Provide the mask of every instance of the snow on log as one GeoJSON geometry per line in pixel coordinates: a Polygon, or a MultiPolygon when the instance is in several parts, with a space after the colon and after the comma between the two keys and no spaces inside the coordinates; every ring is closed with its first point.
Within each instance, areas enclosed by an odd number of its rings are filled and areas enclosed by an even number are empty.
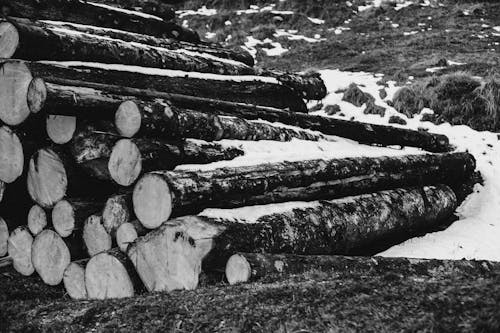
{"type": "Polygon", "coordinates": [[[124,223],[120,225],[116,232],[116,241],[117,245],[122,252],[126,253],[129,245],[133,243],[137,238],[146,234],[149,230],[144,227],[137,219],[133,221],[124,223]]]}
{"type": "Polygon", "coordinates": [[[133,201],[135,214],[144,226],[151,229],[156,228],[173,214],[177,216],[201,212],[204,208],[213,207],[229,208],[296,200],[307,201],[329,198],[335,198],[406,186],[417,186],[436,183],[452,184],[463,181],[475,170],[475,161],[473,156],[467,153],[447,153],[439,154],[413,155],[371,158],[363,157],[323,160],[313,160],[290,162],[270,163],[251,166],[225,168],[203,171],[157,171],[146,174],[136,183],[133,194],[133,201]]]}
{"type": "Polygon", "coordinates": [[[34,204],[31,208],[28,213],[27,224],[28,228],[33,236],[36,236],[46,228],[48,224],[47,215],[44,209],[38,205],[34,204]]]}
{"type": "Polygon", "coordinates": [[[165,21],[161,18],[143,13],[91,2],[76,0],[18,0],[14,1],[2,0],[0,4],[3,10],[3,14],[7,16],[22,17],[33,19],[37,19],[72,22],[117,29],[161,37],[173,38],[195,43],[199,41],[199,36],[193,31],[186,29],[171,21],[165,21]]]}
{"type": "Polygon", "coordinates": [[[118,231],[122,225],[130,221],[135,220],[135,216],[133,210],[132,201],[132,197],[131,192],[127,192],[110,196],[106,201],[103,209],[102,218],[104,227],[109,234],[118,238],[118,231]]]}
{"type": "Polygon", "coordinates": [[[94,3],[99,3],[116,6],[116,7],[131,10],[137,11],[156,16],[166,21],[170,20],[175,19],[175,9],[170,5],[166,5],[169,3],[162,0],[93,0],[94,3]]]}
{"type": "Polygon", "coordinates": [[[28,229],[24,226],[17,228],[13,230],[9,237],[8,242],[8,255],[12,258],[13,262],[13,266],[16,271],[21,274],[25,276],[29,276],[33,274],[35,270],[32,263],[32,256],[31,258],[32,250],[33,238],[28,229]]]}
{"type": "Polygon", "coordinates": [[[16,133],[6,126],[0,126],[0,181],[8,183],[14,182],[23,173],[24,165],[24,153],[22,144],[16,133]]]}
{"type": "Polygon", "coordinates": [[[63,239],[54,231],[50,230],[45,230],[38,234],[33,242],[31,254],[33,265],[39,275],[46,284],[54,286],[62,282],[64,271],[71,261],[71,256],[70,251],[63,239]]]}
{"type": "Polygon", "coordinates": [[[85,268],[89,260],[90,259],[81,259],[83,260],[74,261],[69,264],[65,270],[63,276],[63,282],[65,289],[69,296],[73,299],[80,300],[88,298],[85,282],[85,268]]]}
{"type": "Polygon", "coordinates": [[[52,222],[55,230],[62,238],[68,237],[76,231],[82,232],[85,220],[93,214],[101,210],[103,205],[102,202],[77,199],[66,199],[58,202],[54,207],[52,211],[52,222]]]}
{"type": "Polygon", "coordinates": [[[0,50],[5,49],[16,51],[11,54],[2,51],[7,58],[13,58],[37,61],[38,60],[81,61],[115,64],[133,65],[145,67],[179,70],[190,72],[210,73],[226,75],[256,75],[253,68],[239,62],[215,57],[192,54],[188,51],[178,50],[172,50],[165,48],[143,44],[133,43],[107,37],[94,35],[61,28],[52,28],[41,22],[36,22],[14,19],[10,22],[0,22],[0,31],[17,30],[17,44],[14,48],[11,44],[15,42],[16,38],[8,38],[0,39],[0,50]]]}
{"type": "Polygon", "coordinates": [[[121,94],[125,91],[130,91],[127,87],[160,91],[177,94],[183,94],[265,106],[287,109],[296,112],[307,112],[307,108],[303,100],[296,92],[282,84],[276,78],[257,76],[233,76],[160,69],[114,64],[107,64],[79,62],[55,62],[51,61],[33,62],[8,59],[2,63],[21,64],[29,68],[33,77],[41,78],[50,83],[87,87],[94,87],[99,86],[102,90],[113,89],[114,94],[121,94]]]}
{"type": "Polygon", "coordinates": [[[52,141],[57,144],[63,144],[67,143],[72,139],[76,129],[77,118],[73,116],[51,115],[47,115],[46,122],[46,128],[47,134],[52,141]]]}
{"type": "Polygon", "coordinates": [[[225,271],[228,282],[232,285],[238,283],[252,282],[264,279],[268,282],[281,280],[286,276],[304,273],[310,271],[319,271],[336,273],[341,272],[385,272],[389,271],[422,272],[427,272],[431,275],[435,271],[452,273],[458,271],[474,273],[480,271],[484,271],[488,265],[481,261],[461,260],[445,260],[402,258],[368,257],[358,257],[322,255],[308,255],[253,253],[237,253],[230,257],[226,265],[225,271]]]}
{"type": "Polygon", "coordinates": [[[89,299],[106,299],[130,297],[134,296],[136,291],[140,291],[141,287],[141,283],[134,269],[132,264],[122,252],[115,248],[109,251],[100,253],[91,258],[87,264],[85,271],[85,284],[89,299]]]}
{"type": "Polygon", "coordinates": [[[106,230],[103,225],[102,218],[100,215],[91,215],[85,220],[83,230],[83,240],[88,253],[90,257],[94,256],[98,253],[112,249],[112,238],[106,230]]]}
{"type": "Polygon", "coordinates": [[[0,216],[0,257],[6,256],[8,251],[9,230],[8,226],[4,219],[0,216]]]}
{"type": "Polygon", "coordinates": [[[446,184],[421,188],[402,188],[340,199],[319,202],[308,207],[297,208],[294,204],[278,213],[262,216],[256,221],[235,220],[221,218],[217,219],[199,216],[188,216],[165,222],[159,228],[136,240],[128,249],[128,253],[146,287],[150,290],[194,289],[197,285],[202,262],[205,271],[222,271],[229,257],[238,252],[290,253],[297,254],[349,254],[353,251],[369,252],[370,245],[402,233],[409,236],[417,230],[431,227],[450,217],[457,207],[456,196],[446,184]]]}

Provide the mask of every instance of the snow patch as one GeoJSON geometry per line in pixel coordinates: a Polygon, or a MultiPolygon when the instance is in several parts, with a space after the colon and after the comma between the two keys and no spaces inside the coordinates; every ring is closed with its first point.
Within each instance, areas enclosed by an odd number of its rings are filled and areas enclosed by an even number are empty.
{"type": "Polygon", "coordinates": [[[159,17],[141,12],[130,10],[120,8],[107,5],[101,3],[85,2],[88,4],[98,7],[105,8],[109,10],[120,12],[130,15],[140,16],[144,18],[153,19],[161,21],[163,21],[163,19],[159,17]]]}

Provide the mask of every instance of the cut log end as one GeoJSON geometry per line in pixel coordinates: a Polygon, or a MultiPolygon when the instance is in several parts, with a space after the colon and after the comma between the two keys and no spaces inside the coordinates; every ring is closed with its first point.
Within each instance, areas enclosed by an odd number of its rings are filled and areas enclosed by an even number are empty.
{"type": "Polygon", "coordinates": [[[22,174],[24,165],[24,158],[23,147],[19,138],[8,126],[2,126],[0,129],[0,180],[7,183],[11,183],[17,179],[22,174]]]}
{"type": "Polygon", "coordinates": [[[38,205],[33,205],[30,210],[28,214],[28,227],[31,233],[35,236],[36,236],[40,233],[46,228],[47,224],[47,218],[46,213],[44,209],[38,205]]]}
{"type": "Polygon", "coordinates": [[[249,281],[251,274],[251,266],[245,257],[239,254],[234,254],[236,255],[231,256],[228,261],[226,265],[225,271],[226,277],[229,283],[229,284],[233,285],[239,283],[243,283],[249,281]]]}
{"type": "Polygon", "coordinates": [[[134,224],[133,224],[129,222],[123,224],[117,229],[116,236],[116,242],[119,248],[122,252],[126,253],[127,250],[129,245],[135,241],[139,236],[134,224]]]}
{"type": "Polygon", "coordinates": [[[48,115],[46,119],[46,127],[47,133],[49,137],[54,143],[59,144],[64,144],[68,142],[72,139],[76,129],[77,118],[72,116],[52,115],[48,115]]]}
{"type": "Polygon", "coordinates": [[[27,96],[27,100],[28,106],[31,112],[36,114],[44,107],[47,96],[47,88],[45,83],[42,78],[35,78],[31,80],[28,89],[27,96]]]}
{"type": "Polygon", "coordinates": [[[54,207],[52,211],[52,220],[53,226],[57,233],[62,237],[67,237],[71,235],[75,228],[75,213],[73,207],[69,202],[65,200],[60,200],[54,207]]]}
{"type": "Polygon", "coordinates": [[[83,260],[79,262],[73,262],[69,264],[64,273],[63,278],[64,287],[71,298],[79,300],[82,299],[87,299],[88,297],[85,284],[85,267],[88,260],[83,260]]]}
{"type": "Polygon", "coordinates": [[[140,179],[135,186],[133,194],[133,204],[135,213],[137,217],[144,226],[149,229],[153,229],[158,227],[164,222],[168,220],[172,212],[172,195],[169,187],[166,181],[161,176],[153,174],[147,174],[140,179]]]}
{"type": "Polygon", "coordinates": [[[31,256],[32,250],[33,238],[32,236],[26,227],[17,227],[11,234],[8,241],[8,255],[12,258],[13,262],[13,266],[16,271],[25,276],[29,276],[33,274],[35,270],[33,265],[31,256]]]}
{"type": "Polygon", "coordinates": [[[12,23],[8,22],[2,22],[0,25],[0,58],[8,59],[12,57],[15,53],[19,45],[19,34],[16,28],[12,23]]]}
{"type": "Polygon", "coordinates": [[[137,146],[129,139],[120,139],[114,146],[111,153],[108,164],[108,169],[113,180],[118,184],[124,186],[130,186],[137,180],[142,170],[142,159],[141,154],[137,146]]]}
{"type": "Polygon", "coordinates": [[[105,229],[103,225],[101,216],[95,215],[91,215],[85,222],[83,232],[83,239],[88,252],[91,257],[101,252],[106,251],[111,249],[112,245],[112,239],[105,229]]]}
{"type": "Polygon", "coordinates": [[[51,230],[44,230],[34,240],[32,248],[32,261],[35,269],[45,283],[49,285],[57,285],[61,283],[63,278],[64,272],[66,268],[71,262],[70,252],[67,246],[60,236],[55,232],[51,230]]]}
{"type": "Polygon", "coordinates": [[[8,247],[9,233],[8,226],[4,219],[0,217],[0,257],[2,257],[6,255],[8,251],[8,247]]]}
{"type": "Polygon", "coordinates": [[[40,205],[45,208],[51,207],[65,196],[68,184],[66,171],[63,163],[59,156],[51,149],[40,149],[34,154],[30,160],[27,181],[28,191],[32,199],[40,205]]]}
{"type": "Polygon", "coordinates": [[[32,76],[27,66],[20,62],[12,62],[3,63],[0,73],[0,99],[3,103],[0,103],[0,119],[8,125],[17,125],[23,122],[28,117],[31,112],[28,105],[27,96],[28,88],[32,80],[32,76]]]}
{"type": "Polygon", "coordinates": [[[85,270],[85,279],[86,289],[88,293],[88,297],[92,299],[105,299],[130,297],[134,296],[134,290],[133,283],[124,265],[119,259],[112,255],[104,252],[105,253],[100,253],[90,259],[85,270]]]}
{"type": "Polygon", "coordinates": [[[140,130],[141,124],[142,119],[140,111],[136,103],[132,101],[126,101],[121,103],[117,110],[115,114],[115,125],[120,135],[131,138],[140,130]]]}
{"type": "Polygon", "coordinates": [[[106,202],[103,211],[102,217],[104,226],[106,230],[109,234],[114,234],[118,230],[120,226],[127,222],[131,221],[131,215],[133,214],[130,210],[129,204],[130,200],[127,195],[117,195],[110,197],[106,202]]]}

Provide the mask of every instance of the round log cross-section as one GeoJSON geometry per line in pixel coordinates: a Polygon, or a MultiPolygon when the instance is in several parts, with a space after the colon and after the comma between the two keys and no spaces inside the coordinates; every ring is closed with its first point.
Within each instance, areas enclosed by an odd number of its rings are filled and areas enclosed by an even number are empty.
{"type": "Polygon", "coordinates": [[[13,266],[16,271],[25,276],[29,276],[35,272],[32,262],[31,254],[32,250],[33,238],[27,228],[23,226],[15,229],[11,234],[8,241],[8,252],[13,261],[13,266]]]}
{"type": "Polygon", "coordinates": [[[11,183],[17,179],[22,174],[24,165],[24,158],[23,147],[19,138],[8,126],[2,126],[0,129],[0,181],[11,183]]]}
{"type": "Polygon", "coordinates": [[[51,230],[44,230],[34,240],[32,248],[32,261],[35,269],[45,283],[49,285],[57,285],[62,282],[64,271],[71,261],[71,257],[70,252],[67,246],[60,236],[55,232],[51,230]]]}

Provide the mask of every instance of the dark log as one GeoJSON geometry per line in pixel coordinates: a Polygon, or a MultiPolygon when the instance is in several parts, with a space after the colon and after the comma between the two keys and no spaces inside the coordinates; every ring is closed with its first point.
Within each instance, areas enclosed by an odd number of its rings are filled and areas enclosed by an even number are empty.
{"type": "Polygon", "coordinates": [[[81,259],[83,260],[74,261],[69,264],[65,270],[63,276],[63,281],[65,289],[69,296],[73,299],[80,300],[88,298],[85,282],[85,268],[89,260],[90,259],[81,259]]]}
{"type": "Polygon", "coordinates": [[[76,129],[77,122],[77,118],[73,116],[52,115],[48,115],[46,119],[46,129],[48,137],[56,144],[63,144],[68,143],[72,139],[76,129]]]}
{"type": "Polygon", "coordinates": [[[7,254],[8,247],[9,233],[9,229],[7,224],[4,219],[0,216],[0,257],[6,256],[7,254]]]}
{"type": "Polygon", "coordinates": [[[92,257],[101,252],[109,250],[112,248],[112,239],[104,227],[102,221],[102,217],[99,215],[92,215],[85,220],[83,230],[83,240],[88,253],[90,257],[92,257]]]}
{"type": "Polygon", "coordinates": [[[43,78],[46,82],[64,85],[69,85],[85,87],[94,87],[98,86],[102,89],[108,87],[116,94],[129,95],[127,87],[142,89],[149,89],[177,94],[185,94],[208,98],[213,98],[230,101],[288,109],[295,112],[307,112],[307,108],[303,100],[291,89],[279,83],[278,79],[255,76],[232,76],[198,73],[188,73],[169,70],[151,69],[135,66],[74,62],[30,62],[18,60],[4,60],[4,63],[22,64],[30,69],[34,77],[43,78]]]}
{"type": "Polygon", "coordinates": [[[173,38],[195,43],[199,41],[199,36],[194,32],[188,29],[183,28],[174,22],[166,21],[158,17],[138,12],[125,10],[101,4],[77,0],[18,0],[14,1],[2,0],[0,3],[3,15],[8,16],[21,17],[42,20],[65,21],[128,31],[161,37],[173,38]]]}
{"type": "Polygon", "coordinates": [[[263,216],[254,221],[206,218],[199,216],[188,216],[166,222],[159,228],[140,238],[129,247],[128,254],[149,291],[150,290],[192,289],[196,287],[202,259],[204,271],[220,270],[224,268],[228,258],[238,252],[310,254],[349,254],[353,251],[361,248],[367,252],[373,243],[403,233],[409,237],[417,230],[431,227],[452,215],[457,206],[456,196],[448,186],[444,185],[392,190],[334,200],[318,202],[308,207],[297,208],[294,204],[279,210],[280,212],[263,216]]]}
{"type": "Polygon", "coordinates": [[[44,282],[49,285],[57,285],[62,282],[64,271],[71,261],[71,256],[70,251],[63,239],[54,231],[50,230],[44,230],[37,236],[33,242],[31,254],[33,265],[35,269],[44,282]]]}
{"type": "Polygon", "coordinates": [[[53,28],[40,22],[11,18],[9,22],[0,22],[0,29],[7,32],[15,29],[18,39],[16,47],[12,46],[16,38],[3,38],[0,46],[1,54],[6,58],[12,58],[30,60],[53,60],[68,61],[73,60],[113,64],[120,64],[185,71],[190,72],[210,73],[226,75],[256,75],[255,69],[242,63],[184,50],[175,50],[144,44],[132,43],[113,38],[100,36],[62,28],[53,28]],[[10,54],[6,51],[15,51],[10,54]]]}
{"type": "Polygon", "coordinates": [[[47,227],[48,223],[47,215],[44,209],[38,205],[33,205],[28,214],[27,224],[28,228],[33,236],[37,236],[40,233],[47,227]]]}
{"type": "Polygon", "coordinates": [[[12,183],[13,182],[22,175],[24,167],[24,154],[23,147],[19,138],[16,133],[7,126],[1,126],[0,129],[0,181],[8,183],[12,183]]]}
{"type": "Polygon", "coordinates": [[[62,238],[68,237],[76,231],[81,235],[85,221],[91,215],[102,210],[103,205],[102,201],[91,201],[83,199],[66,199],[58,202],[54,207],[52,211],[52,221],[54,229],[62,238]]]}
{"type": "Polygon", "coordinates": [[[85,284],[89,299],[108,299],[130,297],[134,296],[136,291],[141,291],[142,285],[132,264],[126,256],[116,248],[108,251],[100,253],[90,259],[85,270],[85,284]]]}
{"type": "Polygon", "coordinates": [[[126,253],[129,246],[131,244],[139,237],[144,236],[149,230],[144,227],[137,219],[133,221],[124,223],[117,229],[116,234],[116,241],[117,245],[122,252],[126,253]]]}
{"type": "Polygon", "coordinates": [[[121,225],[128,222],[136,219],[135,215],[133,211],[132,196],[131,191],[126,191],[125,193],[117,194],[109,197],[106,202],[104,206],[102,215],[103,223],[104,227],[109,234],[113,237],[117,236],[117,232],[121,225]]]}
{"type": "Polygon", "coordinates": [[[298,200],[305,201],[336,198],[405,186],[416,186],[439,183],[451,184],[463,181],[475,170],[475,161],[473,156],[467,153],[448,153],[443,154],[409,155],[404,156],[369,158],[364,157],[324,160],[316,160],[263,164],[252,166],[225,168],[203,171],[159,171],[146,174],[136,184],[133,195],[134,210],[138,218],[146,228],[155,228],[172,215],[177,216],[201,212],[204,208],[213,207],[229,208],[298,200]]]}
{"type": "Polygon", "coordinates": [[[25,276],[29,276],[33,274],[35,270],[32,263],[32,250],[33,238],[26,226],[22,226],[13,230],[9,237],[8,242],[8,255],[12,258],[13,262],[13,266],[16,271],[21,274],[25,276]]]}

